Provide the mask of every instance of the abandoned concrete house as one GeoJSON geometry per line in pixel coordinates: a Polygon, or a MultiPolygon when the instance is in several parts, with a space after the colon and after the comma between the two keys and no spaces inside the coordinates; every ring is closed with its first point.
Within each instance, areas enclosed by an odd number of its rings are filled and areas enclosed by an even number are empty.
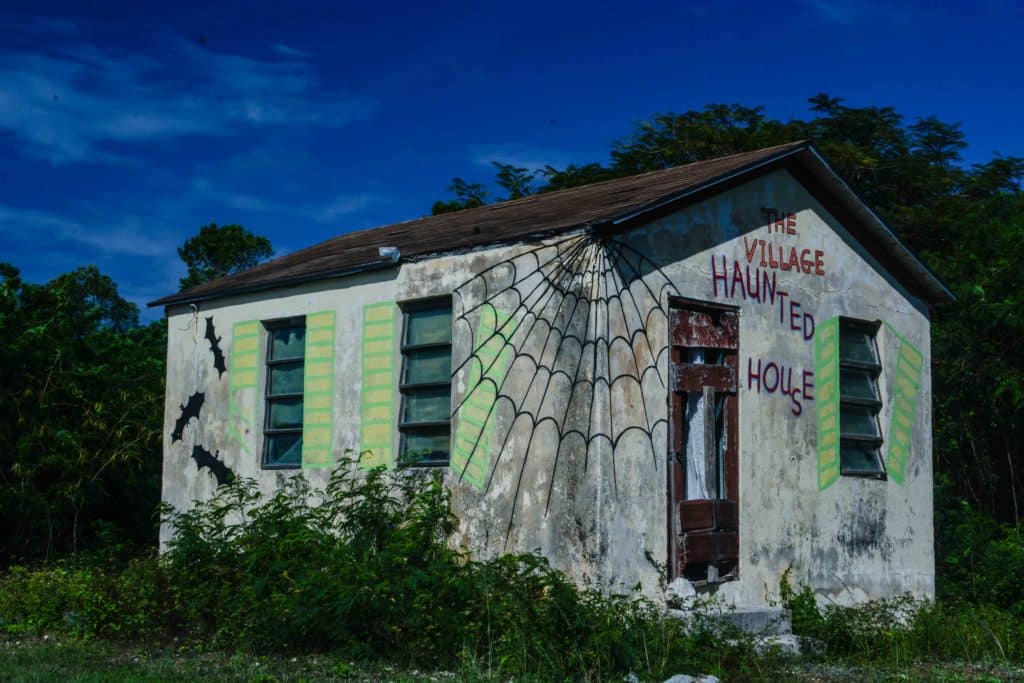
{"type": "Polygon", "coordinates": [[[575,579],[613,590],[659,597],[667,580],[682,577],[738,606],[763,606],[777,591],[784,570],[840,603],[908,593],[923,597],[934,594],[929,306],[952,295],[808,143],[795,143],[348,234],[151,303],[166,306],[169,332],[162,500],[180,509],[209,496],[233,474],[255,478],[267,493],[291,475],[322,485],[345,452],[363,453],[361,464],[395,466],[404,458],[441,470],[460,524],[454,541],[479,557],[537,549],[575,579]]]}

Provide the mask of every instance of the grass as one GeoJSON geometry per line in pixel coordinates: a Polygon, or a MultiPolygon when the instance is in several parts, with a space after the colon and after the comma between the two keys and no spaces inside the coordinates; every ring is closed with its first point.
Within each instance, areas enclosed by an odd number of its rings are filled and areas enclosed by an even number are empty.
{"type": "Polygon", "coordinates": [[[57,681],[62,683],[167,682],[214,681],[260,683],[295,681],[395,681],[413,683],[433,681],[472,680],[486,681],[492,679],[472,672],[450,673],[446,672],[422,673],[414,670],[400,671],[385,664],[355,663],[328,655],[309,655],[288,657],[222,652],[199,652],[186,648],[159,648],[119,645],[101,641],[63,641],[50,638],[0,641],[0,680],[21,683],[57,681]]]}
{"type": "MultiPolygon", "coordinates": [[[[396,681],[400,683],[454,682],[481,683],[515,680],[545,680],[537,677],[517,678],[500,676],[471,661],[455,672],[440,671],[428,672],[398,668],[382,663],[352,662],[343,657],[327,654],[285,657],[219,651],[200,652],[184,647],[152,647],[117,645],[104,641],[79,641],[48,638],[0,639],[0,680],[12,683],[90,683],[219,681],[246,683],[281,683],[307,681],[396,681]]],[[[1004,665],[951,662],[916,662],[897,667],[874,664],[839,664],[780,659],[766,654],[760,669],[730,672],[721,680],[779,680],[835,682],[930,681],[949,683],[1024,680],[1024,668],[1004,665]]],[[[621,675],[603,680],[624,680],[621,675]]]]}

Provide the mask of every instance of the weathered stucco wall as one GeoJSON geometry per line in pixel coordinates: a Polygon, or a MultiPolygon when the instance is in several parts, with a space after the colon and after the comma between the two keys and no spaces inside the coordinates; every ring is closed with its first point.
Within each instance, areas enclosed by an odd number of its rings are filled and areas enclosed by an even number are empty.
{"type": "Polygon", "coordinates": [[[629,243],[655,261],[683,296],[735,305],[740,308],[740,581],[723,584],[718,592],[738,604],[762,604],[777,591],[782,573],[791,566],[794,580],[803,580],[834,601],[847,602],[910,592],[919,596],[934,596],[932,501],[930,343],[927,308],[886,275],[838,223],[788,173],[776,172],[650,225],[629,236],[629,243]],[[880,416],[884,455],[889,446],[899,334],[924,354],[905,481],[842,477],[824,489],[820,488],[817,446],[817,387],[804,386],[804,372],[815,372],[814,338],[807,338],[811,327],[839,315],[884,323],[876,337],[883,370],[878,383],[883,403],[880,416]],[[810,262],[798,269],[762,268],[759,239],[772,246],[775,260],[793,248],[812,263],[820,253],[821,268],[810,262]],[[763,207],[796,216],[780,233],[767,224],[763,207]],[[765,380],[776,381],[775,371],[764,375],[769,363],[775,363],[791,395],[778,386],[771,392],[765,380]],[[764,275],[777,282],[774,304],[764,292],[764,275]]]}
{"type": "MultiPolygon", "coordinates": [[[[191,454],[199,445],[220,459],[236,476],[256,478],[264,492],[271,492],[288,477],[303,473],[315,486],[327,483],[328,470],[262,470],[261,463],[266,336],[262,328],[256,345],[259,361],[254,387],[233,390],[233,378],[241,372],[236,365],[234,325],[305,315],[327,310],[336,311],[334,367],[335,383],[333,444],[335,455],[356,447],[359,430],[359,396],[352,371],[360,368],[362,305],[395,299],[395,271],[383,271],[332,282],[330,287],[311,285],[202,303],[199,311],[177,306],[168,314],[168,346],[162,499],[178,509],[187,509],[195,499],[206,500],[217,488],[216,478],[206,469],[199,469],[191,454]],[[188,398],[198,392],[204,394],[198,418],[187,422],[178,441],[171,436],[188,398]],[[206,318],[212,318],[213,327],[226,361],[227,370],[222,376],[216,371],[210,343],[205,337],[206,318]]],[[[161,542],[166,542],[169,529],[161,528],[161,542]]]]}
{"type": "MultiPolygon", "coordinates": [[[[328,469],[261,470],[260,463],[264,369],[260,357],[254,386],[232,384],[235,324],[333,311],[335,315],[331,444],[335,455],[363,449],[364,319],[368,305],[453,295],[453,457],[445,476],[461,526],[454,541],[480,555],[538,549],[577,579],[621,592],[639,585],[648,596],[660,595],[666,558],[667,359],[667,305],[671,295],[731,304],[740,308],[740,580],[720,585],[719,593],[737,604],[758,605],[777,592],[780,575],[787,569],[833,599],[847,601],[909,592],[933,594],[929,342],[926,309],[888,278],[797,182],[780,170],[633,231],[601,241],[579,231],[533,245],[516,245],[430,259],[379,272],[203,304],[199,313],[180,308],[170,311],[163,500],[181,509],[212,494],[217,479],[189,457],[200,444],[239,476],[254,477],[268,494],[288,476],[308,476],[315,485],[326,482],[328,469]],[[814,379],[815,353],[810,327],[838,315],[886,322],[877,338],[882,361],[882,435],[888,438],[894,398],[892,382],[901,337],[924,354],[906,476],[902,483],[846,477],[820,488],[814,379]],[[776,249],[795,246],[812,260],[808,272],[760,267],[760,239],[776,249]],[[792,373],[795,392],[768,391],[763,380],[769,362],[792,373]],[[178,441],[170,437],[187,401],[196,391],[205,394],[198,418],[187,423],[178,441]],[[227,360],[227,372],[219,376],[203,327],[210,316],[227,360]],[[747,267],[752,282],[775,277],[775,302],[747,288],[747,267]],[[766,225],[765,207],[796,216],[780,233],[766,225]],[[761,363],[761,382],[750,377],[761,363]]],[[[391,341],[391,366],[399,367],[398,337],[391,341]]]]}

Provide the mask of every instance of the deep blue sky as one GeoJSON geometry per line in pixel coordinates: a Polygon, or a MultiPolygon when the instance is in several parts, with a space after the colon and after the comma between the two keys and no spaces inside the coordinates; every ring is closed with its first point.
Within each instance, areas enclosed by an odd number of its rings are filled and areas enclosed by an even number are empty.
{"type": "Polygon", "coordinates": [[[338,3],[316,10],[294,2],[203,3],[90,1],[58,4],[6,2],[0,10],[0,260],[13,262],[28,280],[41,282],[80,265],[94,263],[118,282],[123,295],[139,304],[175,290],[184,269],[174,249],[206,222],[239,223],[270,238],[281,254],[351,230],[422,216],[455,176],[490,182],[492,159],[531,167],[607,160],[610,144],[657,111],[697,109],[715,101],[764,107],[768,115],[785,119],[808,116],[806,98],[823,90],[852,106],[893,105],[910,120],[933,114],[946,121],[961,122],[969,142],[967,162],[987,161],[994,153],[1024,156],[1021,122],[1024,109],[1024,13],[1014,1],[902,3],[859,0],[573,4],[338,3]]]}

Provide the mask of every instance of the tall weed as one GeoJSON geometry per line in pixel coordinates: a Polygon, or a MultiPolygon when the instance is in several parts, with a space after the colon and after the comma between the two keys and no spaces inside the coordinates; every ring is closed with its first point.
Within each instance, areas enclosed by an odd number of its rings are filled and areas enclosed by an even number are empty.
{"type": "Polygon", "coordinates": [[[175,612],[194,639],[208,638],[213,646],[242,644],[263,651],[338,651],[361,660],[383,660],[422,667],[464,668],[545,679],[595,679],[634,673],[654,678],[684,671],[722,672],[723,666],[754,666],[754,651],[744,640],[726,644],[717,633],[687,626],[646,601],[580,589],[536,554],[509,555],[477,562],[447,544],[456,523],[449,506],[449,495],[435,475],[422,471],[373,469],[365,473],[352,466],[337,469],[324,491],[312,490],[299,476],[261,503],[251,482],[239,481],[223,488],[213,500],[169,517],[175,532],[165,559],[175,612]]]}
{"type": "Polygon", "coordinates": [[[804,584],[795,589],[789,584],[788,571],[781,584],[782,603],[791,614],[794,632],[820,643],[827,658],[886,664],[900,664],[912,661],[930,661],[953,660],[972,662],[1014,663],[1024,661],[1024,621],[1010,611],[990,606],[969,605],[955,602],[936,603],[917,600],[909,596],[886,600],[878,600],[851,607],[832,605],[819,607],[810,588],[804,584]]]}

